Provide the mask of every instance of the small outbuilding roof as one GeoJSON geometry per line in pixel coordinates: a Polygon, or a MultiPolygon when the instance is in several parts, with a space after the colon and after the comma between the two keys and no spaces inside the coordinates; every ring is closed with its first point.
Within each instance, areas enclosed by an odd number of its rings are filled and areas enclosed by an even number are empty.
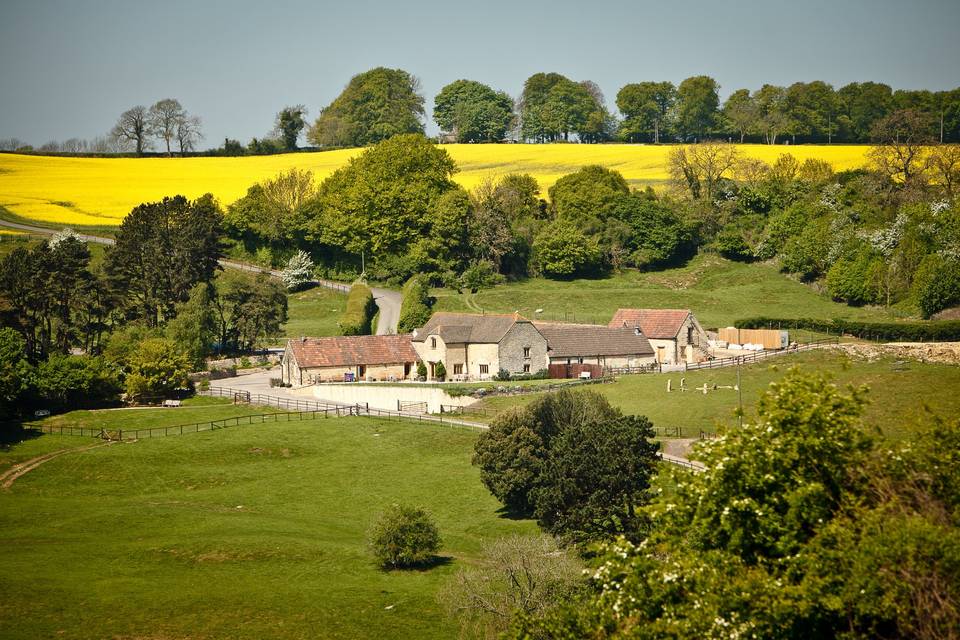
{"type": "Polygon", "coordinates": [[[633,328],[561,323],[544,323],[536,322],[535,326],[547,340],[550,357],[617,356],[653,356],[653,349],[645,336],[637,334],[633,328]]]}
{"type": "Polygon", "coordinates": [[[399,335],[351,336],[292,339],[287,342],[292,351],[299,367],[304,368],[411,363],[418,361],[418,357],[412,345],[410,333],[399,335]]]}
{"type": "Polygon", "coordinates": [[[498,343],[514,325],[520,322],[530,322],[518,314],[473,314],[446,312],[438,312],[433,314],[427,323],[417,331],[413,341],[424,342],[428,336],[433,335],[439,336],[446,344],[468,343],[475,344],[479,343],[494,344],[498,343]]]}
{"type": "Polygon", "coordinates": [[[632,329],[638,326],[645,336],[652,339],[672,339],[676,337],[686,321],[687,317],[691,315],[691,311],[686,309],[618,309],[608,325],[610,327],[626,327],[632,329]]]}

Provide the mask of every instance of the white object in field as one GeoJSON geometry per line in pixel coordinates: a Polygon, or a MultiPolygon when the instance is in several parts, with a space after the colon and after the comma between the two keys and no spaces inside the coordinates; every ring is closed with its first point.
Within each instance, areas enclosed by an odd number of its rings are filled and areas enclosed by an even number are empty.
{"type": "Polygon", "coordinates": [[[163,407],[180,407],[181,405],[181,401],[179,400],[164,400],[162,404],[163,407]]]}
{"type": "Polygon", "coordinates": [[[579,374],[580,379],[590,379],[592,376],[590,371],[584,371],[579,374]]]}
{"type": "Polygon", "coordinates": [[[50,415],[50,411],[46,409],[39,409],[41,410],[36,410],[34,414],[36,418],[37,417],[43,417],[48,416],[50,415]]]}
{"type": "Polygon", "coordinates": [[[733,350],[742,350],[743,348],[744,347],[739,344],[733,343],[728,344],[728,349],[733,350]]]}

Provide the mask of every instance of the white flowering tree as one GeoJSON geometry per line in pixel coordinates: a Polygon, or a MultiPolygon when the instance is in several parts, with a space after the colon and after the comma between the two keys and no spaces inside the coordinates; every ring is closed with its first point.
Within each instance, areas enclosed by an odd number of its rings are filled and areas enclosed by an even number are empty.
{"type": "Polygon", "coordinates": [[[56,248],[59,244],[68,239],[73,239],[79,242],[82,242],[80,235],[71,228],[63,228],[62,230],[57,232],[52,235],[48,243],[51,248],[56,248]]]}
{"type": "Polygon", "coordinates": [[[313,271],[314,265],[308,254],[301,250],[296,253],[288,262],[286,266],[281,272],[280,276],[289,291],[296,290],[301,288],[313,280],[313,271]]]}

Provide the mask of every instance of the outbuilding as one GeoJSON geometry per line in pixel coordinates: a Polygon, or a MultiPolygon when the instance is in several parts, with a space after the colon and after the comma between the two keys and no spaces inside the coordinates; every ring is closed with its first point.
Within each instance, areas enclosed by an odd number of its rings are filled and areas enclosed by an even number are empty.
{"type": "Polygon", "coordinates": [[[664,364],[693,363],[709,358],[708,338],[703,328],[689,309],[618,309],[609,323],[608,327],[627,328],[641,331],[653,348],[657,363],[664,364]]]}
{"type": "Polygon", "coordinates": [[[412,345],[409,333],[400,335],[350,336],[290,339],[287,343],[281,363],[282,378],[284,383],[299,386],[324,382],[372,380],[389,381],[409,379],[416,376],[417,354],[412,345]]]}

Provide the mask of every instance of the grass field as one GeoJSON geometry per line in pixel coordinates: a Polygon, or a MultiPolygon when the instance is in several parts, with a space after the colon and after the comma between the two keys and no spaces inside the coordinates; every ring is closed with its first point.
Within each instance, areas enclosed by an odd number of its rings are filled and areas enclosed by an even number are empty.
{"type": "MultiPolygon", "coordinates": [[[[120,444],[59,457],[22,476],[0,499],[0,638],[132,638],[452,638],[458,633],[454,624],[443,615],[435,596],[444,581],[461,566],[476,561],[483,539],[535,531],[534,523],[500,517],[497,503],[483,487],[469,459],[476,432],[356,418],[262,425],[120,444]],[[364,534],[380,509],[396,501],[423,505],[433,513],[444,540],[438,565],[424,571],[384,572],[376,568],[366,550],[364,534]]],[[[116,427],[189,411],[215,413],[215,406],[176,410],[117,411],[66,415],[61,420],[98,421],[116,427]]],[[[50,450],[87,444],[91,439],[43,436],[0,451],[0,462],[23,459],[50,450]]]]}
{"type": "MultiPolygon", "coordinates": [[[[211,191],[225,206],[243,195],[250,185],[293,167],[311,170],[320,181],[362,150],[346,150],[247,157],[152,158],[79,158],[0,154],[0,206],[17,218],[57,226],[67,225],[101,227],[115,226],[139,203],[158,200],[165,196],[180,194],[194,198],[211,191]]],[[[484,180],[515,172],[530,173],[536,177],[544,194],[557,178],[591,164],[599,164],[621,171],[632,186],[658,185],[665,181],[669,146],[635,145],[526,144],[520,145],[443,145],[461,169],[454,179],[470,189],[484,180]]],[[[811,157],[828,160],[838,171],[864,165],[867,146],[788,146],[742,145],[743,154],[770,162],[788,151],[801,161],[811,157]]]]}
{"type": "MultiPolygon", "coordinates": [[[[774,359],[744,367],[740,373],[745,414],[752,417],[757,399],[770,383],[779,379],[794,365],[805,371],[819,371],[829,374],[838,385],[868,385],[870,390],[865,422],[880,429],[888,437],[898,439],[910,435],[926,417],[925,406],[944,419],[960,415],[960,397],[952,391],[960,388],[960,366],[911,362],[897,365],[892,359],[880,359],[872,362],[856,359],[832,351],[814,351],[774,359]]],[[[683,427],[684,436],[696,437],[699,431],[715,432],[718,426],[736,424],[734,414],[738,401],[737,392],[731,389],[709,390],[706,395],[693,389],[704,384],[731,386],[736,384],[736,368],[719,369],[669,374],[620,376],[615,383],[590,386],[627,413],[647,415],[659,427],[683,427]],[[677,392],[682,377],[690,391],[677,392]],[[667,379],[671,379],[675,391],[666,393],[667,379]]],[[[468,419],[491,421],[499,412],[534,401],[538,394],[491,397],[474,406],[475,412],[465,414],[468,419]]]]}
{"type": "Polygon", "coordinates": [[[629,271],[600,279],[560,281],[537,278],[501,285],[473,294],[441,289],[432,293],[437,299],[435,310],[510,313],[516,311],[531,319],[565,320],[606,324],[618,308],[690,308],[705,327],[729,326],[736,320],[751,316],[808,317],[828,319],[891,320],[901,315],[898,311],[868,307],[853,307],[834,302],[811,287],[780,273],[776,267],[768,264],[746,264],[726,260],[714,254],[701,254],[682,267],[656,272],[629,271]]]}
{"type": "Polygon", "coordinates": [[[288,295],[288,321],[283,327],[285,338],[297,338],[301,336],[332,336],[339,335],[340,331],[337,322],[345,309],[347,296],[340,292],[322,287],[315,287],[310,289],[294,293],[288,295]]]}

